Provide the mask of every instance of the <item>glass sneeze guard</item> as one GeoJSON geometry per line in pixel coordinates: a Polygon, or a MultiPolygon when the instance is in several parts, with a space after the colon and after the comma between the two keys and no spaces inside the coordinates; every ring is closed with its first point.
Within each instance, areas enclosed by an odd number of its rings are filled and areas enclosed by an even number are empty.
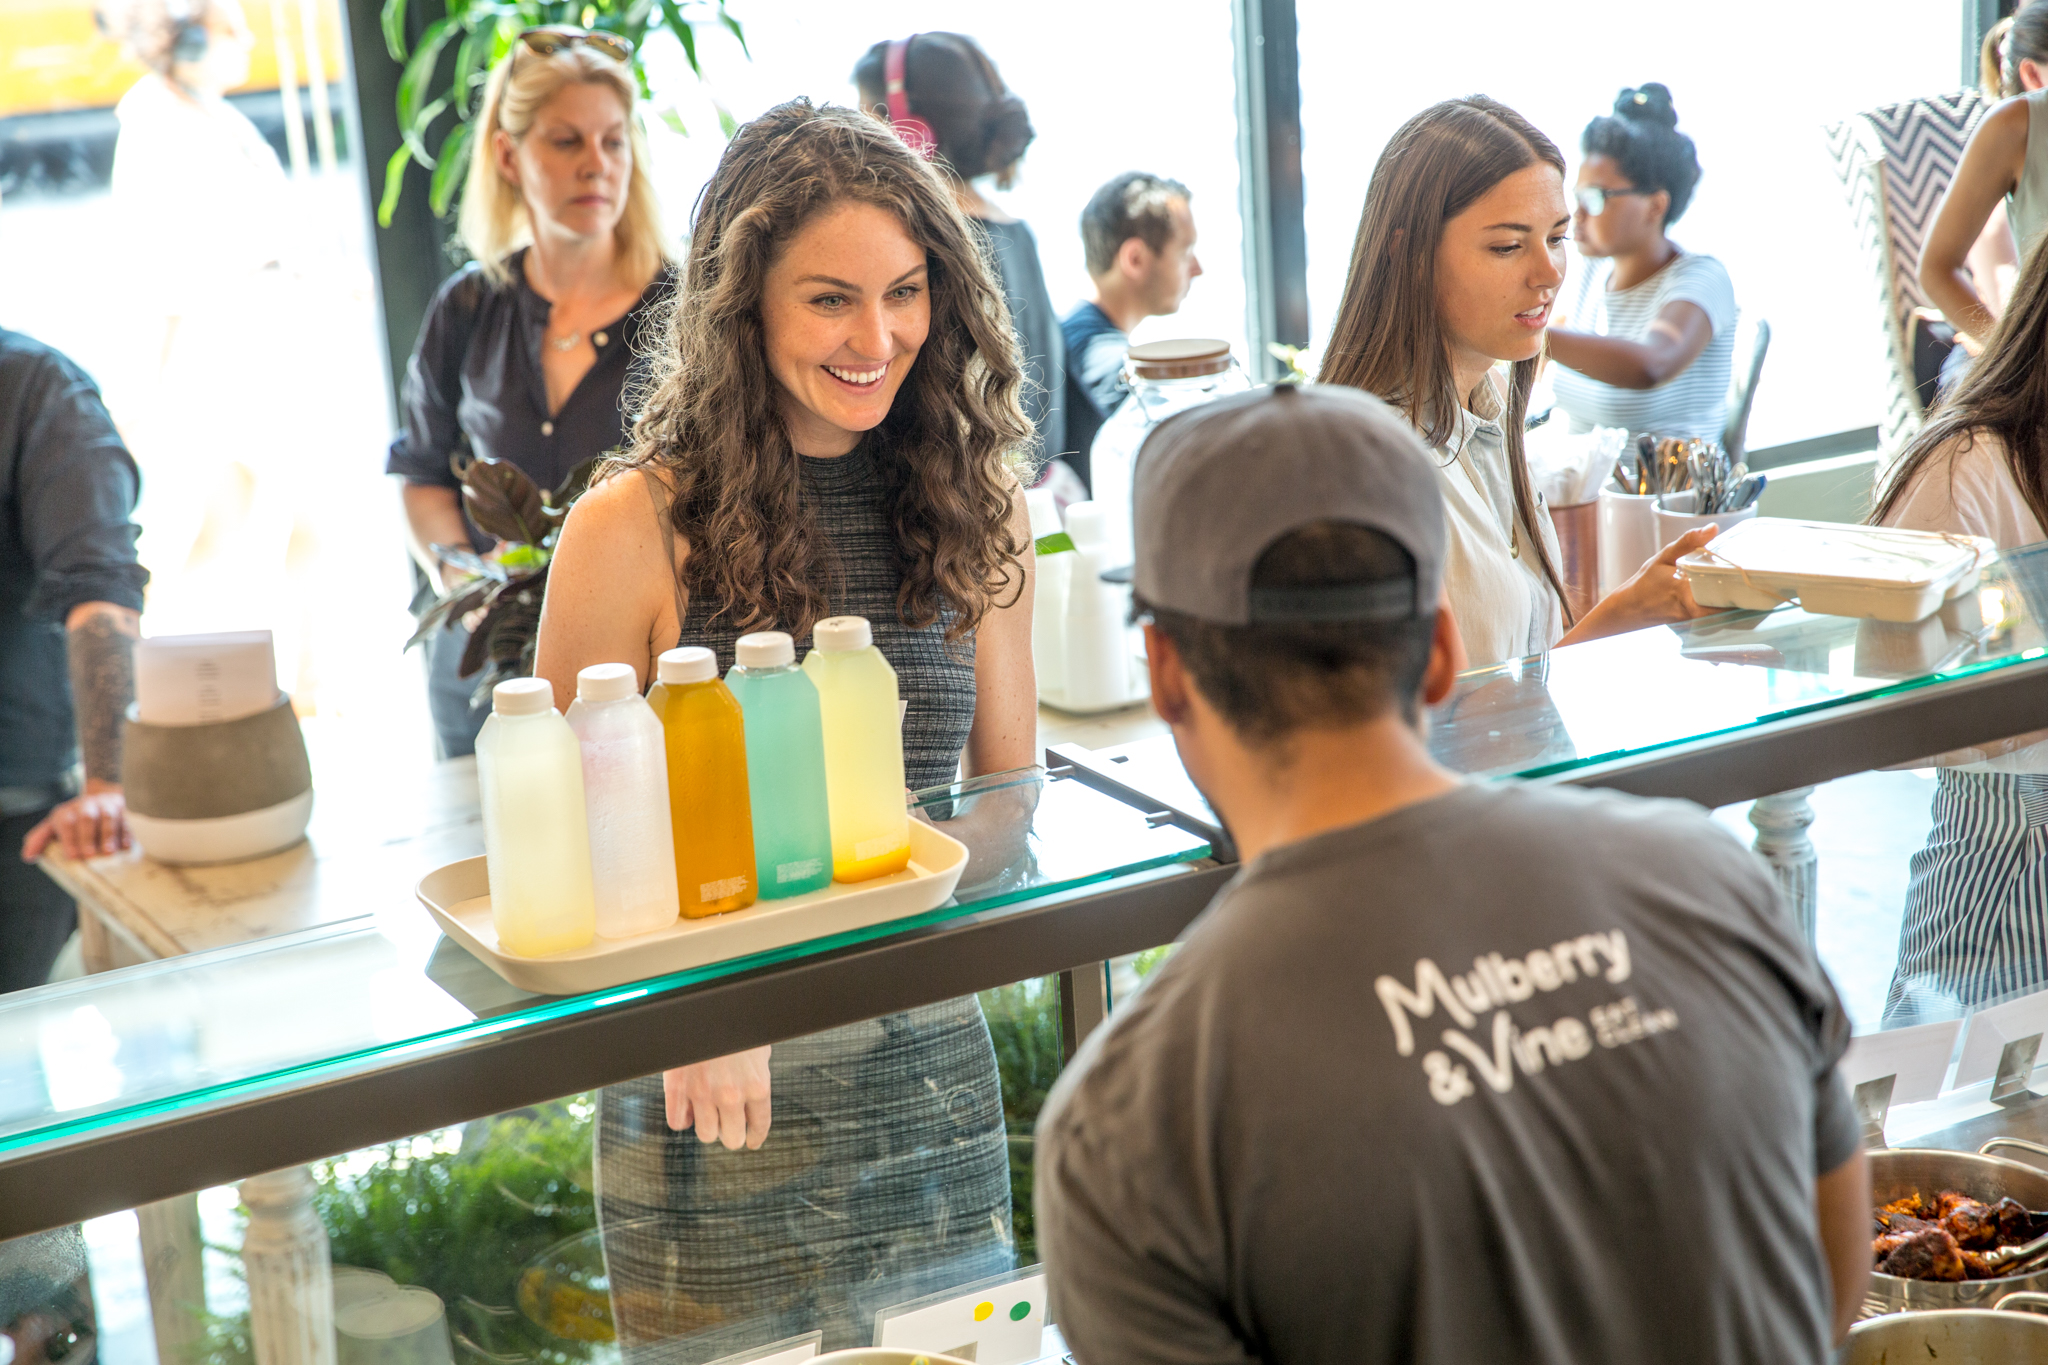
{"type": "Polygon", "coordinates": [[[1984,569],[1978,588],[1951,600],[1937,613],[1912,625],[1814,614],[1795,606],[1717,614],[1679,626],[1632,632],[1464,674],[1447,700],[1432,711],[1431,749],[1441,763],[1474,776],[1557,777],[1587,767],[1753,728],[1824,709],[2048,658],[2048,543],[2008,553],[1984,569]]]}
{"type": "Polygon", "coordinates": [[[969,862],[952,902],[926,914],[585,995],[549,998],[516,990],[442,936],[407,885],[390,887],[363,917],[316,929],[0,997],[0,1162],[17,1153],[327,1077],[358,1073],[471,1042],[892,935],[903,934],[1208,854],[1206,842],[1084,785],[1029,768],[920,793],[917,809],[970,847],[969,862]]]}
{"type": "MultiPolygon", "coordinates": [[[[1429,744],[1436,760],[1457,772],[1483,778],[1560,779],[1605,764],[1723,738],[1840,707],[2048,660],[2048,543],[2006,553],[1983,570],[1979,586],[1921,622],[1906,625],[1810,613],[1792,604],[1769,611],[1730,611],[1675,626],[1644,629],[1466,672],[1429,716],[1429,744]]],[[[1160,737],[1077,755],[1067,746],[1060,753],[1159,803],[1213,822],[1213,814],[1182,768],[1171,739],[1160,737]]]]}

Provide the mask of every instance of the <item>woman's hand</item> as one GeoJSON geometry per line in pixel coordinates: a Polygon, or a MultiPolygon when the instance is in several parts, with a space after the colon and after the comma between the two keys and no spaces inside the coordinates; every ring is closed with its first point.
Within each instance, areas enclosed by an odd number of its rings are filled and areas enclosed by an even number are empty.
{"type": "Polygon", "coordinates": [[[728,1150],[757,1149],[763,1144],[771,1126],[770,1045],[663,1072],[667,1123],[677,1133],[694,1127],[702,1144],[721,1142],[728,1150]]]}
{"type": "Polygon", "coordinates": [[[1669,624],[1711,614],[1722,609],[1701,607],[1695,600],[1687,577],[1675,567],[1678,559],[1709,543],[1718,533],[1718,526],[1705,526],[1686,533],[1642,566],[1636,574],[1606,596],[1559,641],[1560,645],[1580,643],[1658,625],[1669,624]]]}

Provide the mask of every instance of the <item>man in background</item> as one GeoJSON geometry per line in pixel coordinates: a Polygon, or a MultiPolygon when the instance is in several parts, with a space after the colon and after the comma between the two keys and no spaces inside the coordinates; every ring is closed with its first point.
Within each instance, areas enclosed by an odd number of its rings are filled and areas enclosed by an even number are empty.
{"type": "Polygon", "coordinates": [[[1196,235],[1187,188],[1179,182],[1140,172],[1127,172],[1104,185],[1092,196],[1081,217],[1086,264],[1096,289],[1093,299],[1077,306],[1061,323],[1067,358],[1067,445],[1079,454],[1067,456],[1085,482],[1091,479],[1089,457],[1097,430],[1122,402],[1126,389],[1123,371],[1130,333],[1144,318],[1176,313],[1202,268],[1195,254],[1196,235]]]}
{"type": "Polygon", "coordinates": [[[1135,599],[1145,626],[1153,699],[1187,770],[1231,832],[1244,865],[1135,997],[1089,1038],[1043,1107],[1034,1162],[1039,1245],[1065,1341],[1086,1365],[1640,1365],[1823,1365],[1859,1310],[1870,1265],[1870,1192],[1855,1109],[1836,1068],[1851,1032],[1840,1003],[1759,860],[1693,806],[1570,788],[1463,780],[1431,759],[1421,709],[1449,695],[1464,654],[1442,594],[1447,539],[1437,471],[1410,426],[1385,404],[1351,389],[1286,386],[1220,399],[1169,418],[1150,434],[1135,468],[1135,599]]]}
{"type": "Polygon", "coordinates": [[[133,696],[133,653],[148,574],[136,559],[138,472],[90,379],[62,354],[22,334],[0,330],[0,850],[19,847],[19,859],[0,855],[0,992],[41,985],[76,924],[75,904],[33,862],[54,842],[72,859],[112,853],[129,845],[121,781],[121,720],[133,696]]]}

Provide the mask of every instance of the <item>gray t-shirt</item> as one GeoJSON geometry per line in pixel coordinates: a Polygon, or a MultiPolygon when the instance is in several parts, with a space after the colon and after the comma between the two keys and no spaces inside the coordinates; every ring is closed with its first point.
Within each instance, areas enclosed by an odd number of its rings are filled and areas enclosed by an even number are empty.
{"type": "Polygon", "coordinates": [[[1835,1067],[1850,1030],[1833,989],[1793,930],[1763,865],[1691,807],[1593,792],[1474,784],[1372,821],[1274,850],[1243,871],[1130,1004],[1089,1042],[1050,1097],[1037,1130],[1037,1229],[1057,1320],[1082,1365],[1367,1362],[1824,1362],[1830,1295],[1814,1205],[1815,1176],[1852,1156],[1859,1128],[1835,1067]]]}

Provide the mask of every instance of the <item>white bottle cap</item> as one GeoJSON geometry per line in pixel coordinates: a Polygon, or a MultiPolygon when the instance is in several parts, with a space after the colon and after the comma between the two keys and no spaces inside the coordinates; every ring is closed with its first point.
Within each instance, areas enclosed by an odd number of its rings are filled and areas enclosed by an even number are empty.
{"type": "Polygon", "coordinates": [[[629,665],[621,663],[604,663],[583,668],[578,675],[578,699],[587,702],[602,702],[631,698],[638,694],[637,677],[634,669],[629,665]]]}
{"type": "Polygon", "coordinates": [[[829,653],[859,651],[872,645],[872,631],[867,619],[856,616],[839,616],[820,621],[814,629],[814,645],[817,650],[829,653]]]}
{"type": "Polygon", "coordinates": [[[497,684],[493,690],[493,707],[496,714],[508,716],[537,715],[553,710],[554,697],[551,684],[542,678],[517,678],[497,684]]]}
{"type": "Polygon", "coordinates": [[[1107,510],[1093,500],[1071,503],[1066,510],[1066,529],[1078,550],[1099,547],[1105,542],[1107,533],[1107,510]]]}
{"type": "Polygon", "coordinates": [[[664,652],[658,658],[658,681],[671,685],[712,681],[718,677],[716,657],[712,650],[702,647],[682,647],[664,652]]]}
{"type": "Polygon", "coordinates": [[[1036,540],[1059,532],[1063,529],[1055,496],[1050,488],[1028,489],[1025,494],[1032,538],[1036,540]]]}
{"type": "Polygon", "coordinates": [[[735,658],[738,666],[750,669],[762,669],[789,666],[795,662],[794,641],[788,633],[776,631],[754,633],[740,637],[735,646],[735,658]]]}

